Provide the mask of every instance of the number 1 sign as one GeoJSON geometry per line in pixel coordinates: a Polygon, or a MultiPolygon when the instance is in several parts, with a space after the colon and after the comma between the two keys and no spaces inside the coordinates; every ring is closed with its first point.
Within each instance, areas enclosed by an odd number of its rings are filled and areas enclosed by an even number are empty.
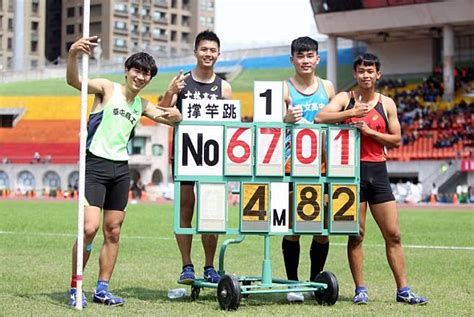
{"type": "Polygon", "coordinates": [[[329,156],[328,163],[328,177],[356,177],[356,166],[355,162],[356,154],[356,134],[354,129],[344,128],[329,128],[328,145],[329,156]]]}
{"type": "Polygon", "coordinates": [[[254,84],[254,111],[253,122],[283,122],[283,111],[284,107],[283,90],[283,82],[277,81],[256,81],[254,84]]]}

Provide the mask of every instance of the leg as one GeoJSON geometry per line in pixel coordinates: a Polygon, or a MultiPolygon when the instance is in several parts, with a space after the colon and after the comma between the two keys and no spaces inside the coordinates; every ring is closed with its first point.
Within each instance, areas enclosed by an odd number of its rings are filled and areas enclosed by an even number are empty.
{"type": "Polygon", "coordinates": [[[349,263],[354,282],[356,287],[361,287],[364,285],[363,274],[363,250],[362,245],[364,237],[365,229],[366,216],[367,202],[360,202],[360,220],[359,218],[360,231],[359,236],[349,236],[348,240],[347,251],[349,263]]]}
{"type": "Polygon", "coordinates": [[[218,239],[218,235],[216,234],[208,234],[204,235],[204,233],[201,237],[203,247],[205,255],[205,266],[213,266],[214,258],[217,246],[218,239]]]}
{"type": "MultiPolygon", "coordinates": [[[[91,244],[98,230],[100,223],[100,208],[93,206],[88,206],[84,208],[84,238],[83,265],[83,269],[85,268],[88,261],[90,255],[90,251],[85,250],[89,244],[91,244]]],[[[77,265],[77,241],[75,241],[72,251],[72,280],[71,287],[75,287],[75,280],[77,265]]]]}
{"type": "Polygon", "coordinates": [[[119,248],[119,240],[121,228],[123,221],[125,217],[125,212],[118,210],[108,210],[104,212],[103,227],[104,240],[103,245],[100,252],[99,261],[100,270],[99,271],[99,281],[109,281],[113,272],[117,257],[119,248]]]}
{"type": "MultiPolygon", "coordinates": [[[[180,189],[181,193],[180,210],[180,228],[191,228],[191,224],[194,210],[195,199],[194,192],[194,185],[185,184],[181,184],[180,189]]],[[[192,264],[191,257],[192,235],[185,235],[175,234],[178,246],[181,254],[183,267],[184,266],[192,264]]]]}
{"type": "Polygon", "coordinates": [[[406,287],[407,283],[405,270],[404,255],[403,246],[402,248],[399,224],[399,215],[397,210],[395,200],[373,205],[370,206],[372,214],[381,231],[385,241],[387,259],[392,271],[398,288],[406,287]]]}
{"type": "MultiPolygon", "coordinates": [[[[313,238],[309,253],[311,262],[310,277],[310,281],[313,281],[318,274],[323,271],[328,254],[329,248],[329,240],[328,236],[313,236],[313,238]]],[[[328,229],[328,194],[324,194],[324,227],[328,229]]],[[[326,193],[328,189],[325,186],[326,193]]]]}
{"type": "MultiPolygon", "coordinates": [[[[300,237],[299,235],[293,235],[291,236],[284,236],[282,240],[282,251],[284,260],[285,268],[288,280],[299,280],[298,276],[298,272],[300,253],[300,245],[299,241],[300,237]]],[[[289,228],[292,229],[292,220],[293,208],[292,204],[293,198],[293,193],[294,192],[290,191],[289,196],[289,200],[290,204],[289,209],[289,228]]]]}

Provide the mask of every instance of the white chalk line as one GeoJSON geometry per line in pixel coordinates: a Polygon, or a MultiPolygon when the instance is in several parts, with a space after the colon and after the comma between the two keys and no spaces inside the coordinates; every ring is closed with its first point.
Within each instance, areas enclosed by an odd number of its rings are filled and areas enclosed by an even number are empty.
{"type": "MultiPolygon", "coordinates": [[[[27,232],[5,231],[0,230],[0,235],[10,235],[33,236],[58,237],[76,237],[76,234],[68,233],[59,233],[37,232],[27,232]]],[[[445,246],[423,245],[404,245],[403,247],[406,249],[423,249],[446,250],[455,250],[470,251],[474,251],[474,247],[464,246],[445,246]]],[[[140,236],[136,236],[122,235],[121,238],[124,239],[150,240],[170,240],[174,241],[176,237],[160,237],[140,236]]],[[[386,246],[382,244],[364,244],[365,247],[378,247],[383,248],[386,246]]],[[[331,242],[331,246],[346,246],[346,243],[337,243],[331,242]]]]}

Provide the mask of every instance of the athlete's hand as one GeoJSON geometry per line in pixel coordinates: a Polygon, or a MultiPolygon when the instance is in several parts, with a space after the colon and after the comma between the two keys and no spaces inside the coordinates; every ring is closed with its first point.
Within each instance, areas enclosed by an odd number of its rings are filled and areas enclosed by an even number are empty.
{"type": "Polygon", "coordinates": [[[69,50],[69,54],[72,55],[77,55],[78,53],[82,53],[86,54],[90,56],[92,53],[93,48],[97,46],[100,41],[99,37],[97,36],[91,36],[93,37],[83,38],[79,39],[79,40],[72,44],[69,50]]]}
{"type": "Polygon", "coordinates": [[[180,111],[176,108],[172,107],[170,108],[165,108],[162,117],[172,122],[178,122],[182,120],[182,117],[180,111]]]}
{"type": "Polygon", "coordinates": [[[358,101],[357,99],[354,106],[352,109],[352,117],[356,117],[360,118],[365,116],[368,114],[370,105],[367,103],[363,103],[362,100],[362,96],[359,96],[358,101]]]}
{"type": "Polygon", "coordinates": [[[287,111],[286,118],[285,122],[292,123],[294,123],[300,121],[302,118],[303,112],[301,107],[294,107],[291,105],[289,105],[287,111]]]}
{"type": "Polygon", "coordinates": [[[185,75],[183,75],[183,71],[181,70],[178,75],[173,78],[168,87],[168,92],[170,92],[172,94],[178,94],[185,85],[184,79],[188,76],[190,75],[188,73],[185,77],[185,75]]]}
{"type": "Polygon", "coordinates": [[[371,131],[373,131],[366,123],[365,121],[354,121],[356,122],[351,122],[351,125],[355,127],[360,130],[361,133],[365,135],[369,135],[371,131]]]}

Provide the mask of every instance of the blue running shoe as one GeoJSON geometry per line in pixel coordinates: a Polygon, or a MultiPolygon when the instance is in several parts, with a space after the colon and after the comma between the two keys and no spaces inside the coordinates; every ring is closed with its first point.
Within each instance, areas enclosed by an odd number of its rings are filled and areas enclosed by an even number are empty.
{"type": "Polygon", "coordinates": [[[367,304],[369,299],[368,294],[367,288],[365,287],[357,287],[355,290],[355,295],[353,298],[353,303],[358,304],[367,304]]]}
{"type": "MultiPolygon", "coordinates": [[[[77,290],[76,288],[71,288],[69,292],[69,305],[74,307],[76,306],[77,290]]],[[[85,308],[87,307],[87,300],[84,292],[82,292],[82,307],[85,308]]]]}
{"type": "Polygon", "coordinates": [[[428,299],[425,297],[419,296],[414,293],[409,287],[406,287],[402,288],[397,291],[396,300],[397,302],[410,304],[411,305],[423,305],[428,303],[428,299]]]}
{"type": "Polygon", "coordinates": [[[194,268],[192,265],[188,265],[184,267],[182,272],[178,281],[178,283],[185,284],[191,284],[194,282],[195,278],[195,273],[194,268]]]}
{"type": "Polygon", "coordinates": [[[111,293],[109,291],[103,290],[98,292],[96,291],[94,292],[93,301],[94,303],[98,303],[111,306],[120,306],[124,304],[124,300],[122,298],[116,297],[111,293]]]}
{"type": "Polygon", "coordinates": [[[219,283],[219,282],[221,279],[221,277],[217,272],[213,266],[210,266],[205,268],[203,276],[206,281],[212,283],[219,283]]]}

